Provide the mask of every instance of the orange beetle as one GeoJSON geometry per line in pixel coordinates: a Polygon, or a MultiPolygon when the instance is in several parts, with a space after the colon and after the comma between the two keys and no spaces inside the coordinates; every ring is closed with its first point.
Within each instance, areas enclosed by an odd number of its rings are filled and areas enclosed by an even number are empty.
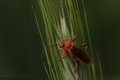
{"type": "MultiPolygon", "coordinates": [[[[64,38],[60,39],[60,44],[58,44],[61,48],[56,51],[63,51],[62,55],[63,53],[63,56],[57,61],[60,62],[66,55],[67,57],[67,53],[71,53],[75,58],[76,59],[85,64],[89,64],[90,62],[90,57],[86,54],[85,49],[87,48],[86,43],[82,44],[78,46],[75,46],[77,45],[73,42],[76,40],[76,34],[75,37],[72,41],[71,38],[64,38]],[[66,42],[66,40],[67,40],[67,41],[66,42]],[[83,48],[82,49],[82,47],[83,47],[83,48]]],[[[77,71],[77,67],[78,65],[76,62],[75,69],[75,73],[77,71]]]]}

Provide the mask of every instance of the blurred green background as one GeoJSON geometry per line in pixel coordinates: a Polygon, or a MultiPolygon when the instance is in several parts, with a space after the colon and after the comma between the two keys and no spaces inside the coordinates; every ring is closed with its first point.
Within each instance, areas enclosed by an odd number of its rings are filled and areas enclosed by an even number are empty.
{"type": "MultiPolygon", "coordinates": [[[[32,4],[37,5],[37,0],[0,0],[0,80],[47,80],[46,74],[42,65],[41,59],[40,58],[42,50],[43,50],[41,41],[38,30],[37,31],[36,23],[34,18],[32,9],[30,5],[32,4]]],[[[93,46],[94,52],[95,54],[99,53],[101,58],[103,71],[103,76],[104,80],[120,80],[120,57],[119,59],[120,53],[120,46],[119,48],[120,42],[120,1],[118,0],[98,0],[100,1],[94,0],[85,0],[85,6],[87,14],[88,22],[89,27],[93,46]]],[[[40,23],[40,27],[44,27],[43,19],[42,18],[41,13],[38,7],[36,7],[36,11],[38,11],[38,16],[40,23]]],[[[56,11],[59,9],[59,0],[50,0],[54,2],[54,4],[56,11]]]]}

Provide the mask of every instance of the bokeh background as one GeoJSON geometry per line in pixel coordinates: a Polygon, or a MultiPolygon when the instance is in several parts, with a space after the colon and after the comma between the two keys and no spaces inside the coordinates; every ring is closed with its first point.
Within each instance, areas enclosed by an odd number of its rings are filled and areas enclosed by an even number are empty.
{"type": "MultiPolygon", "coordinates": [[[[36,5],[36,11],[38,11],[38,16],[41,26],[39,27],[44,27],[44,25],[41,13],[38,7],[37,6],[37,0],[0,0],[0,80],[47,80],[47,77],[45,72],[40,58],[42,50],[43,50],[41,41],[38,30],[37,29],[36,24],[31,6],[31,4],[36,5]]],[[[88,23],[90,31],[94,53],[99,53],[101,59],[103,71],[103,76],[104,80],[120,80],[120,52],[120,46],[119,48],[120,42],[120,1],[118,0],[98,0],[100,1],[94,0],[84,0],[86,11],[87,13],[88,23]]],[[[60,0],[50,0],[54,2],[55,10],[58,11],[60,6],[59,1],[60,0]]]]}

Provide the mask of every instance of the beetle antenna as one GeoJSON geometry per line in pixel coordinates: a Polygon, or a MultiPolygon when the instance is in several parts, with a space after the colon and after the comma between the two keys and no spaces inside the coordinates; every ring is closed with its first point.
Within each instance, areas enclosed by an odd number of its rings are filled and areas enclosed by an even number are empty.
{"type": "Polygon", "coordinates": [[[54,27],[52,27],[59,41],[62,42],[59,37],[54,27]]]}
{"type": "Polygon", "coordinates": [[[41,61],[42,59],[43,52],[44,53],[46,52],[44,51],[52,47],[59,45],[60,44],[54,44],[56,45],[52,45],[47,47],[42,51],[41,56],[41,61]]]}

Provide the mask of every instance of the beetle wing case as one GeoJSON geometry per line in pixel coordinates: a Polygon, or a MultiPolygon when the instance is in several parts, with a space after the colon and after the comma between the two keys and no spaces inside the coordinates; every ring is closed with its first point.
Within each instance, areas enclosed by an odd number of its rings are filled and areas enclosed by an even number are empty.
{"type": "Polygon", "coordinates": [[[74,45],[71,46],[70,51],[74,56],[75,58],[76,56],[76,60],[77,59],[83,63],[85,64],[89,64],[90,62],[90,58],[84,51],[83,49],[82,51],[82,49],[78,47],[74,44],[74,45]]]}

